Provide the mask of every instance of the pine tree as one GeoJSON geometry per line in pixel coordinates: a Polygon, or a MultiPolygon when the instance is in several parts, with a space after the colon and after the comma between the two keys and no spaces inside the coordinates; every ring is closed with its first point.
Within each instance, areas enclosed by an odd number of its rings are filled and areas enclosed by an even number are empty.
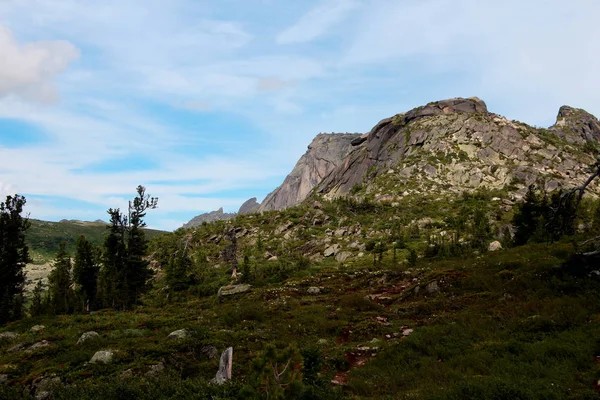
{"type": "Polygon", "coordinates": [[[30,226],[29,221],[21,216],[26,201],[24,197],[17,195],[7,197],[5,202],[0,203],[0,324],[20,318],[22,314],[22,299],[25,280],[24,267],[30,260],[27,246],[25,242],[25,232],[30,226]]]}
{"type": "Polygon", "coordinates": [[[53,269],[49,276],[49,292],[51,308],[54,314],[65,314],[73,311],[74,294],[71,288],[72,281],[71,276],[71,262],[70,255],[66,252],[65,243],[61,243],[55,258],[53,269]]]}
{"type": "Polygon", "coordinates": [[[96,301],[97,285],[99,268],[97,251],[91,243],[82,235],[77,240],[75,257],[73,265],[73,282],[77,285],[80,299],[82,300],[81,308],[89,311],[90,307],[94,308],[96,301]]]}
{"type": "Polygon", "coordinates": [[[103,265],[99,273],[98,290],[98,295],[102,305],[106,307],[123,308],[123,300],[121,296],[123,289],[123,285],[122,272],[125,267],[126,256],[125,233],[125,222],[121,214],[119,209],[109,209],[110,220],[109,233],[105,239],[103,247],[103,265]]]}

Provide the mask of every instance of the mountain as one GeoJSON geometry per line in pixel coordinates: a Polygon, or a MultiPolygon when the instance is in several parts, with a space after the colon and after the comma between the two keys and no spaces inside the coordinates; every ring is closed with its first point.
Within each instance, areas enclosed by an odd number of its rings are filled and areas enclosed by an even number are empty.
{"type": "Polygon", "coordinates": [[[182,226],[184,228],[190,228],[198,226],[205,222],[208,223],[218,221],[222,221],[229,220],[235,217],[237,215],[234,213],[224,213],[222,206],[218,210],[207,213],[201,214],[193,218],[187,223],[182,226]]]}
{"type": "Polygon", "coordinates": [[[257,211],[279,210],[299,204],[309,195],[313,188],[343,161],[351,147],[351,142],[357,139],[362,135],[349,133],[327,134],[322,133],[317,135],[308,147],[307,151],[299,160],[291,172],[285,179],[283,183],[266,197],[257,211]]]}
{"type": "Polygon", "coordinates": [[[257,211],[261,204],[257,202],[257,198],[255,197],[248,200],[241,205],[238,214],[248,214],[257,211]]]}
{"type": "Polygon", "coordinates": [[[498,189],[508,187],[518,195],[524,194],[528,185],[535,184],[548,190],[582,184],[589,175],[587,167],[594,163],[594,152],[600,138],[600,125],[597,119],[585,111],[565,106],[560,109],[556,124],[548,129],[536,128],[489,112],[485,103],[477,98],[455,98],[431,103],[381,121],[364,137],[354,142],[351,151],[318,186],[317,192],[327,198],[362,192],[381,200],[394,200],[406,193],[458,192],[483,187],[498,189]]]}

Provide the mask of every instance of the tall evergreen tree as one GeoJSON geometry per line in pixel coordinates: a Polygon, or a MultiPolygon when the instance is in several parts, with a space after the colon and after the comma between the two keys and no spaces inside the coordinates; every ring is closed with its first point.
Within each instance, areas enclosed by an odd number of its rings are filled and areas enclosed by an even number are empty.
{"type": "Polygon", "coordinates": [[[534,185],[530,185],[523,202],[519,204],[512,221],[515,228],[514,245],[524,245],[532,238],[538,229],[543,212],[543,205],[544,201],[542,197],[538,194],[534,185]]]}
{"type": "Polygon", "coordinates": [[[54,261],[54,266],[49,276],[49,293],[52,312],[56,314],[65,314],[73,311],[74,294],[71,288],[72,281],[71,276],[71,268],[72,266],[70,256],[67,252],[65,247],[65,243],[61,243],[54,261]]]}
{"type": "Polygon", "coordinates": [[[166,274],[166,281],[172,290],[177,291],[185,290],[189,286],[190,280],[188,277],[188,273],[192,266],[192,262],[189,256],[187,245],[183,244],[171,257],[165,270],[166,274]]]}
{"type": "Polygon", "coordinates": [[[121,296],[124,284],[122,275],[125,265],[127,255],[127,251],[125,243],[125,226],[126,222],[121,214],[119,209],[109,209],[110,220],[109,233],[105,239],[103,247],[103,265],[99,273],[98,294],[103,306],[108,307],[119,308],[123,308],[123,300],[121,296]]]}
{"type": "Polygon", "coordinates": [[[90,307],[94,308],[96,300],[97,285],[99,268],[97,252],[92,243],[87,240],[85,236],[81,235],[77,240],[75,257],[73,265],[73,282],[77,285],[80,299],[82,300],[81,308],[89,311],[90,307]]]}
{"type": "Polygon", "coordinates": [[[24,266],[30,261],[28,248],[25,242],[25,232],[30,226],[28,219],[21,216],[26,201],[24,197],[17,195],[7,197],[5,202],[0,203],[0,324],[19,318],[22,314],[22,298],[25,280],[24,266]]]}

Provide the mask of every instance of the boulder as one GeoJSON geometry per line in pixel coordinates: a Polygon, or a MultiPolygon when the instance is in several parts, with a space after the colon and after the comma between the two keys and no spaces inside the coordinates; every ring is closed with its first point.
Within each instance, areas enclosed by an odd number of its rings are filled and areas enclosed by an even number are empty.
{"type": "Polygon", "coordinates": [[[61,381],[59,377],[54,374],[51,375],[40,377],[36,379],[32,382],[31,387],[33,393],[36,400],[43,400],[50,399],[52,395],[52,391],[56,389],[61,385],[61,381]]]}
{"type": "Polygon", "coordinates": [[[95,340],[99,338],[99,334],[97,332],[93,331],[89,331],[82,334],[80,338],[78,339],[77,344],[80,345],[85,343],[91,341],[95,340]]]}
{"type": "Polygon", "coordinates": [[[218,297],[222,297],[229,296],[237,294],[244,293],[249,291],[251,287],[249,284],[241,284],[237,285],[230,285],[221,287],[218,291],[218,297]]]}
{"type": "Polygon", "coordinates": [[[497,251],[502,249],[502,244],[498,241],[494,241],[490,243],[488,247],[488,251],[497,251]]]}
{"type": "Polygon", "coordinates": [[[43,325],[34,325],[34,326],[30,328],[30,332],[31,332],[35,334],[40,332],[44,330],[45,328],[45,326],[43,325]]]}
{"type": "Polygon", "coordinates": [[[98,363],[108,364],[112,362],[114,358],[114,352],[111,350],[103,350],[101,351],[97,351],[93,356],[89,362],[93,364],[98,363]]]}
{"type": "Polygon", "coordinates": [[[8,349],[7,348],[7,352],[15,352],[20,351],[24,349],[25,349],[26,345],[25,343],[20,343],[13,346],[8,349]]]}
{"type": "Polygon", "coordinates": [[[191,336],[191,332],[189,330],[185,329],[181,329],[172,332],[168,335],[167,339],[182,339],[187,338],[191,336]]]}

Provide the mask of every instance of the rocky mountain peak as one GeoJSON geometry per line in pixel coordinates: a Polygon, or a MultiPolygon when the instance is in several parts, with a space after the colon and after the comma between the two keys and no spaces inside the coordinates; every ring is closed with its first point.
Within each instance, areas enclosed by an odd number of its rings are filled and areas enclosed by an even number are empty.
{"type": "Polygon", "coordinates": [[[570,142],[581,143],[587,141],[600,141],[600,122],[596,117],[584,110],[564,105],[560,108],[557,116],[556,123],[550,129],[556,132],[558,136],[570,142]]]}
{"type": "Polygon", "coordinates": [[[320,183],[331,171],[339,165],[349,152],[353,140],[358,138],[362,135],[358,133],[319,133],[310,144],[306,152],[299,160],[292,171],[286,178],[282,184],[267,196],[257,211],[278,210],[297,205],[305,199],[316,185],[320,183]]]}
{"type": "Polygon", "coordinates": [[[229,220],[235,217],[237,213],[225,213],[222,207],[218,209],[218,210],[196,216],[187,223],[183,225],[183,228],[190,228],[195,227],[200,225],[204,222],[210,223],[211,222],[225,220],[229,220]]]}
{"type": "Polygon", "coordinates": [[[238,214],[249,214],[254,212],[258,210],[260,203],[257,202],[257,198],[253,197],[242,204],[239,209],[238,214]]]}

